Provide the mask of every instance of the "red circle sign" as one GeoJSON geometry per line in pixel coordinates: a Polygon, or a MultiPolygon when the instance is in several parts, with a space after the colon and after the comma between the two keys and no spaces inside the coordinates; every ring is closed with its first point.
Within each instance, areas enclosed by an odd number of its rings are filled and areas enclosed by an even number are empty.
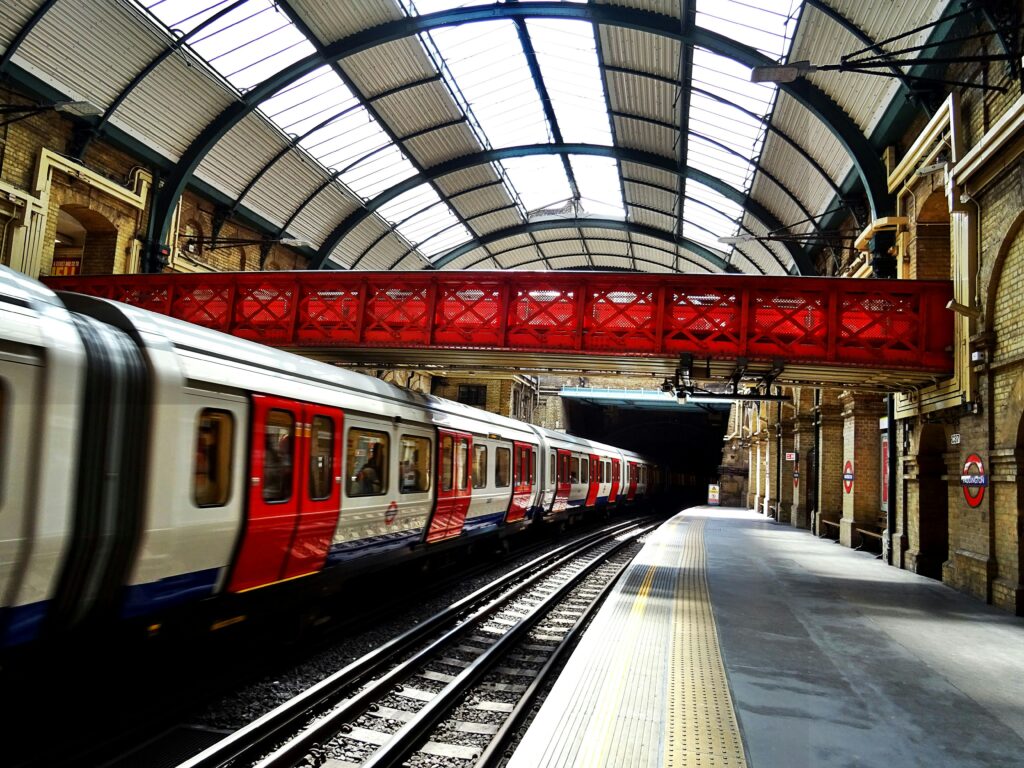
{"type": "Polygon", "coordinates": [[[844,492],[848,494],[853,490],[854,476],[852,461],[847,460],[844,466],[843,476],[843,484],[844,492]]]}
{"type": "Polygon", "coordinates": [[[968,505],[973,508],[979,507],[984,498],[987,479],[983,462],[979,455],[972,453],[967,458],[960,478],[965,499],[968,505]]]}
{"type": "Polygon", "coordinates": [[[392,501],[387,508],[385,515],[385,523],[390,526],[396,520],[398,510],[396,501],[392,501]]]}

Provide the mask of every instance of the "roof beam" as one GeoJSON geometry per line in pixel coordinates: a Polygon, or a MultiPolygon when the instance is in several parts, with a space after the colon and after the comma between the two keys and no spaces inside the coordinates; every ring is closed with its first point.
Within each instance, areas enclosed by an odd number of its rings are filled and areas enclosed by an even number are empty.
{"type": "Polygon", "coordinates": [[[581,228],[606,229],[628,232],[653,238],[685,249],[701,257],[712,265],[726,272],[733,271],[722,253],[713,250],[694,241],[678,238],[672,233],[652,227],[616,219],[588,218],[574,218],[572,219],[552,219],[530,222],[490,233],[468,242],[453,249],[432,263],[434,269],[440,269],[467,253],[500,240],[541,231],[560,229],[577,229],[581,228]]]}
{"type": "MultiPolygon", "coordinates": [[[[673,18],[657,13],[608,5],[572,4],[548,0],[534,3],[504,3],[452,9],[422,16],[408,17],[378,25],[328,45],[319,46],[316,52],[284,68],[249,90],[207,125],[194,140],[166,179],[154,202],[154,223],[162,241],[167,239],[175,206],[200,163],[213,146],[266,99],[318,67],[382,44],[444,27],[497,19],[542,18],[572,19],[638,30],[702,47],[750,67],[774,64],[766,55],[723,35],[697,27],[687,37],[673,18]]],[[[894,205],[887,190],[885,169],[878,154],[850,117],[826,94],[808,81],[802,79],[780,86],[826,126],[849,154],[865,190],[873,218],[888,214],[894,205]]],[[[151,255],[148,265],[151,270],[156,266],[151,255]]]]}
{"type": "MultiPolygon", "coordinates": [[[[467,155],[434,166],[423,173],[400,182],[367,202],[364,207],[346,217],[322,243],[317,256],[309,266],[316,270],[325,264],[330,254],[353,229],[390,201],[415,188],[450,173],[511,158],[542,155],[574,154],[606,157],[653,167],[674,174],[678,172],[675,161],[660,155],[630,148],[583,144],[537,144],[483,151],[474,155],[467,155]]],[[[761,204],[710,174],[698,169],[688,168],[686,172],[689,178],[712,189],[740,205],[744,206],[770,230],[782,228],[782,223],[761,204]]],[[[799,264],[799,249],[789,248],[792,258],[799,264]]]]}
{"type": "MultiPolygon", "coordinates": [[[[676,233],[678,237],[683,237],[684,212],[686,193],[686,175],[685,170],[688,166],[688,140],[691,91],[694,51],[692,46],[681,41],[678,68],[677,103],[677,124],[673,129],[678,129],[676,158],[678,171],[676,213],[676,233]]],[[[684,40],[691,38],[695,27],[696,12],[694,0],[679,0],[680,20],[681,31],[684,40]]]]}

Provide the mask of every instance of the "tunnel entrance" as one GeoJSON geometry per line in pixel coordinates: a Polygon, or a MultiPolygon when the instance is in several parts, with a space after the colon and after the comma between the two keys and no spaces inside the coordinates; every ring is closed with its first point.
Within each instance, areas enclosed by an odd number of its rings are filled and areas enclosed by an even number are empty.
{"type": "Polygon", "coordinates": [[[940,425],[927,424],[922,427],[918,456],[918,525],[919,549],[914,570],[919,574],[941,580],[943,563],[948,559],[949,543],[949,523],[948,519],[949,491],[943,454],[946,442],[945,431],[940,425]]]}

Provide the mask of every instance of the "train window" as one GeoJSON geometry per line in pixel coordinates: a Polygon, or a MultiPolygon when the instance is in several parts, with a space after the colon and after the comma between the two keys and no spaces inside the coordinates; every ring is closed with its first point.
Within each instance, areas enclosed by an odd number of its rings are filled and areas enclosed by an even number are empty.
{"type": "Polygon", "coordinates": [[[382,495],[388,491],[389,437],[386,433],[355,428],[348,429],[346,475],[347,479],[346,494],[351,497],[382,495]]]}
{"type": "Polygon", "coordinates": [[[580,469],[579,468],[580,463],[578,457],[571,457],[569,460],[569,482],[574,483],[578,482],[580,469]]]}
{"type": "Polygon", "coordinates": [[[431,459],[431,444],[428,438],[406,435],[402,435],[400,451],[400,492],[405,493],[419,493],[429,491],[430,487],[431,459]]]}
{"type": "Polygon", "coordinates": [[[456,458],[456,466],[458,481],[457,486],[458,490],[465,490],[469,485],[469,441],[465,438],[461,438],[458,443],[458,450],[456,458]]]}
{"type": "Polygon", "coordinates": [[[451,491],[453,487],[454,457],[454,438],[449,435],[443,435],[441,439],[439,456],[440,466],[440,479],[442,491],[451,491]]]}
{"type": "Polygon", "coordinates": [[[556,451],[549,451],[549,464],[548,483],[549,487],[555,482],[556,474],[556,451]]]}
{"type": "Polygon", "coordinates": [[[327,416],[317,415],[312,420],[309,447],[309,499],[314,500],[322,500],[327,499],[332,495],[334,486],[334,470],[333,466],[335,437],[334,430],[334,420],[327,416]]]}
{"type": "Polygon", "coordinates": [[[233,415],[225,410],[205,409],[199,413],[196,434],[195,464],[193,470],[193,500],[197,507],[223,506],[227,503],[230,493],[231,470],[233,439],[233,415]]]}
{"type": "Polygon", "coordinates": [[[488,451],[486,446],[482,445],[474,445],[473,450],[472,481],[472,488],[478,489],[486,487],[487,480],[488,451]]]}
{"type": "Polygon", "coordinates": [[[294,415],[289,411],[274,409],[267,412],[264,428],[264,456],[262,497],[265,502],[271,503],[284,502],[291,498],[292,491],[295,443],[293,436],[295,429],[294,415]]]}
{"type": "Polygon", "coordinates": [[[507,487],[510,485],[511,473],[511,452],[509,448],[496,448],[495,487],[507,487]]]}
{"type": "Polygon", "coordinates": [[[589,459],[584,459],[580,461],[580,482],[585,483],[589,483],[589,474],[590,464],[589,459]]]}

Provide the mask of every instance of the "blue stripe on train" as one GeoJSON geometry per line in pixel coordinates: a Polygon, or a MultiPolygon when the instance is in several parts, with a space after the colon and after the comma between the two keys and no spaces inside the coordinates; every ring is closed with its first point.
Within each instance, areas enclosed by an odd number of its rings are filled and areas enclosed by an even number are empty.
{"type": "Polygon", "coordinates": [[[153,582],[128,587],[125,600],[120,611],[123,618],[130,618],[159,612],[176,606],[186,602],[198,600],[212,594],[221,568],[212,568],[200,571],[172,576],[153,582]]]}
{"type": "Polygon", "coordinates": [[[463,531],[467,533],[475,533],[487,528],[492,528],[498,526],[503,520],[505,515],[504,511],[492,514],[484,515],[468,518],[464,521],[463,531]]]}
{"type": "Polygon", "coordinates": [[[42,601],[8,608],[0,614],[0,646],[12,646],[26,643],[34,639],[38,634],[45,616],[49,601],[42,601]]]}

